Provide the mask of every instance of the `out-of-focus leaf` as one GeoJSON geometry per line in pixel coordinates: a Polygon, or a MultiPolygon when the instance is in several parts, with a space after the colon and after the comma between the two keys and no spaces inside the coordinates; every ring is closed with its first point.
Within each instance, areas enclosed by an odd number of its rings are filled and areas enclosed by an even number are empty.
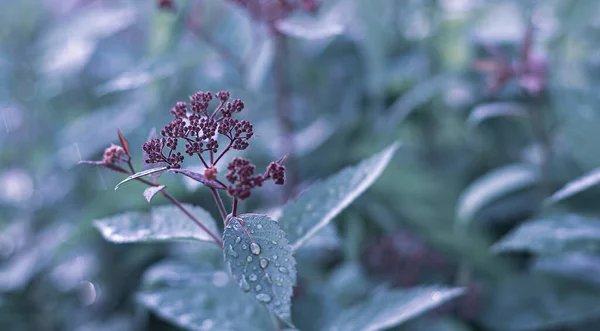
{"type": "Polygon", "coordinates": [[[276,26],[279,31],[289,36],[309,40],[323,39],[333,37],[342,34],[345,29],[344,17],[347,17],[348,13],[343,13],[344,9],[347,8],[342,1],[340,3],[318,17],[316,17],[305,15],[295,15],[276,22],[276,26]]]}
{"type": "Polygon", "coordinates": [[[120,186],[121,185],[132,180],[139,178],[159,172],[169,169],[165,166],[161,167],[153,168],[141,171],[129,176],[117,184],[114,189],[117,190],[120,186]]]}
{"type": "Polygon", "coordinates": [[[492,171],[479,178],[466,189],[460,196],[457,206],[456,219],[458,227],[463,227],[470,223],[481,209],[490,203],[511,193],[519,191],[532,186],[538,181],[539,175],[536,167],[528,164],[512,164],[492,171]]]}
{"type": "Polygon", "coordinates": [[[553,254],[568,251],[600,251],[600,219],[586,217],[574,214],[552,216],[533,220],[523,224],[503,238],[492,247],[492,251],[499,252],[526,251],[541,254],[553,254]]]}
{"type": "MultiPolygon", "coordinates": [[[[313,151],[320,146],[335,133],[336,126],[337,125],[324,117],[320,117],[306,127],[294,134],[293,136],[295,151],[295,156],[300,157],[306,155],[313,151]]],[[[276,157],[281,157],[280,144],[276,136],[277,133],[270,129],[276,124],[275,121],[266,121],[261,124],[260,132],[266,132],[266,134],[262,136],[268,144],[272,155],[276,157]]]]}
{"type": "Polygon", "coordinates": [[[232,280],[228,274],[222,271],[209,271],[178,263],[169,262],[154,266],[145,275],[144,288],[137,296],[137,301],[161,317],[180,327],[190,330],[249,330],[254,331],[274,329],[268,313],[252,298],[243,294],[232,280]]]}
{"type": "Polygon", "coordinates": [[[144,190],[143,194],[146,200],[150,203],[152,199],[155,195],[166,187],[167,186],[161,185],[159,186],[153,186],[148,188],[144,190]]]}
{"type": "Polygon", "coordinates": [[[463,294],[464,290],[460,288],[450,288],[438,286],[429,286],[404,290],[396,289],[392,290],[388,289],[381,290],[373,295],[365,302],[356,305],[343,312],[329,324],[326,330],[333,331],[372,330],[382,330],[396,326],[433,309],[448,301],[453,299],[463,294]]]}
{"type": "Polygon", "coordinates": [[[104,8],[97,6],[91,6],[76,15],[72,15],[73,19],[62,24],[57,28],[50,31],[45,37],[42,45],[40,54],[44,55],[41,61],[41,72],[55,74],[73,74],[85,66],[95,50],[97,41],[113,34],[127,27],[135,22],[135,11],[131,8],[104,8]]]}
{"type": "Polygon", "coordinates": [[[557,255],[543,256],[539,256],[533,264],[533,268],[538,271],[549,274],[565,277],[578,281],[583,281],[600,287],[600,256],[586,253],[576,252],[557,255]]]}
{"type": "Polygon", "coordinates": [[[316,184],[300,195],[298,199],[286,205],[280,218],[280,224],[289,236],[292,247],[296,250],[318,231],[325,226],[337,215],[369,187],[373,184],[386,167],[398,147],[397,142],[382,151],[354,166],[348,167],[323,181],[316,184]]]}
{"type": "MultiPolygon", "coordinates": [[[[206,242],[214,242],[213,238],[184,214],[181,210],[174,206],[167,205],[154,208],[149,212],[128,212],[102,219],[94,221],[94,225],[98,228],[106,240],[116,243],[149,242],[180,240],[196,240],[206,242]]],[[[200,207],[184,204],[184,207],[210,230],[214,233],[218,232],[215,222],[211,215],[206,211],[200,207]]]]}
{"type": "Polygon", "coordinates": [[[263,304],[270,310],[287,323],[291,325],[291,302],[292,290],[296,283],[296,263],[293,252],[286,235],[276,222],[265,215],[253,214],[243,214],[230,220],[225,229],[223,237],[224,245],[224,257],[241,289],[245,292],[249,293],[259,302],[263,304]]]}
{"type": "Polygon", "coordinates": [[[502,117],[509,117],[524,118],[528,117],[528,113],[526,109],[521,105],[517,103],[509,102],[499,102],[495,103],[491,103],[485,104],[480,105],[473,109],[468,118],[467,122],[471,127],[475,127],[486,120],[493,118],[502,117]]]}
{"type": "Polygon", "coordinates": [[[548,200],[550,203],[555,203],[570,197],[578,193],[586,190],[596,185],[600,184],[600,167],[583,176],[573,180],[569,182],[564,186],[552,195],[548,200]]]}
{"type": "Polygon", "coordinates": [[[558,329],[575,325],[600,316],[600,292],[589,286],[562,279],[557,279],[533,274],[505,279],[494,288],[494,292],[490,294],[490,298],[480,319],[481,323],[489,330],[502,331],[513,330],[517,331],[558,329]]]}
{"type": "Polygon", "coordinates": [[[447,75],[440,75],[428,79],[416,85],[411,89],[405,93],[389,107],[389,115],[382,119],[384,128],[394,129],[408,117],[414,110],[431,100],[446,89],[451,77],[447,75]]]}

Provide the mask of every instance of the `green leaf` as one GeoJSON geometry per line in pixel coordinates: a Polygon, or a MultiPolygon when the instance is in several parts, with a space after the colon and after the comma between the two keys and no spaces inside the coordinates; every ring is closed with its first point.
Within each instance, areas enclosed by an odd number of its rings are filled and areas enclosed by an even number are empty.
{"type": "MultiPolygon", "coordinates": [[[[181,210],[174,206],[168,205],[154,208],[149,212],[128,212],[103,219],[94,221],[94,225],[98,228],[106,240],[116,243],[149,242],[180,240],[195,240],[207,242],[213,242],[212,237],[185,215],[181,210]]],[[[183,204],[185,208],[209,229],[214,233],[218,232],[215,222],[211,215],[206,211],[199,207],[187,204],[183,204]]]]}
{"type": "Polygon", "coordinates": [[[166,170],[169,169],[165,166],[161,167],[153,168],[142,171],[139,172],[129,176],[128,177],[117,184],[114,189],[117,190],[120,186],[121,185],[129,181],[142,177],[166,170]]]}
{"type": "Polygon", "coordinates": [[[474,108],[467,120],[470,127],[475,127],[484,121],[488,119],[500,117],[505,117],[526,118],[529,116],[526,109],[520,104],[512,102],[499,102],[495,103],[489,103],[480,105],[474,108]]]}
{"type": "Polygon", "coordinates": [[[153,186],[148,188],[144,190],[143,194],[148,203],[150,203],[152,199],[159,191],[163,190],[166,186],[162,185],[158,186],[153,186]]]}
{"type": "Polygon", "coordinates": [[[466,189],[461,196],[458,201],[456,217],[458,227],[464,227],[470,223],[481,209],[492,202],[509,194],[532,186],[538,181],[539,175],[537,168],[535,166],[527,164],[512,164],[492,171],[479,178],[466,189]]]}
{"type": "Polygon", "coordinates": [[[231,219],[225,229],[223,237],[224,245],[224,259],[228,263],[232,273],[242,290],[251,294],[258,302],[262,303],[284,321],[291,325],[291,299],[293,287],[296,283],[296,263],[292,249],[285,234],[276,222],[265,215],[253,214],[244,214],[231,219]]]}
{"type": "Polygon", "coordinates": [[[239,289],[226,272],[203,270],[179,263],[162,263],[153,267],[145,274],[144,289],[137,294],[137,301],[164,319],[180,327],[190,330],[248,330],[257,331],[274,329],[267,311],[252,298],[247,296],[239,289]]]}
{"type": "MultiPolygon", "coordinates": [[[[597,288],[568,280],[554,277],[548,277],[537,274],[528,274],[504,279],[501,283],[495,286],[490,294],[483,311],[479,318],[486,330],[502,331],[553,330],[562,330],[566,327],[575,326],[584,322],[600,317],[600,293],[597,288]]],[[[579,330],[576,326],[573,330],[579,330]]]]}
{"type": "Polygon", "coordinates": [[[556,203],[588,189],[599,184],[600,184],[600,168],[594,170],[583,176],[569,182],[563,187],[553,194],[547,201],[551,203],[556,203]]]}
{"type": "Polygon", "coordinates": [[[574,214],[567,214],[532,220],[521,225],[494,245],[491,249],[496,252],[527,251],[540,254],[553,254],[568,251],[600,251],[600,219],[586,217],[574,214]]]}
{"type": "Polygon", "coordinates": [[[430,286],[404,290],[396,289],[394,290],[384,289],[373,295],[366,301],[358,304],[350,308],[343,312],[329,324],[326,330],[333,331],[362,330],[380,330],[390,328],[399,325],[432,309],[464,293],[464,290],[460,288],[449,288],[437,286],[430,286]]]}
{"type": "Polygon", "coordinates": [[[346,168],[323,181],[314,185],[300,195],[298,199],[286,205],[280,218],[280,225],[288,234],[294,250],[296,250],[313,236],[374,183],[386,167],[398,147],[397,142],[382,151],[357,165],[346,168]]]}

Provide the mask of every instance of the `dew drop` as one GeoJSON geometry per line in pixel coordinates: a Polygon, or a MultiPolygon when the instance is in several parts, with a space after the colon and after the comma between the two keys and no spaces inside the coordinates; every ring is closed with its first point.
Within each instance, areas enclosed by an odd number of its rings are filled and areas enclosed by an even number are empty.
{"type": "Polygon", "coordinates": [[[273,260],[277,260],[278,258],[278,256],[276,255],[274,255],[272,256],[273,260]]]}
{"type": "Polygon", "coordinates": [[[262,224],[258,224],[255,226],[259,229],[262,229],[263,225],[262,227],[262,224]]]}
{"type": "Polygon", "coordinates": [[[280,306],[281,304],[281,302],[279,301],[275,301],[274,304],[276,306],[280,306]]]}
{"type": "Polygon", "coordinates": [[[256,297],[257,300],[262,303],[267,303],[271,302],[272,299],[271,296],[265,293],[259,293],[261,294],[257,294],[256,297]]]}
{"type": "Polygon", "coordinates": [[[260,285],[256,285],[255,287],[255,291],[258,292],[260,292],[262,290],[262,286],[260,285]]]}
{"type": "Polygon", "coordinates": [[[251,243],[250,248],[251,253],[257,255],[259,255],[261,251],[261,249],[259,245],[255,243],[251,243]]]}
{"type": "Polygon", "coordinates": [[[241,241],[241,237],[238,236],[235,241],[235,244],[239,244],[241,241]]]}
{"type": "Polygon", "coordinates": [[[250,233],[253,234],[256,232],[252,229],[251,231],[250,229],[250,233]]]}
{"type": "Polygon", "coordinates": [[[278,243],[278,242],[273,240],[273,241],[270,242],[274,245],[277,245],[278,243]]]}
{"type": "Polygon", "coordinates": [[[285,267],[280,267],[278,270],[282,273],[287,274],[289,272],[287,268],[285,267]]]}
{"type": "Polygon", "coordinates": [[[263,258],[261,258],[259,262],[260,267],[264,269],[268,266],[269,262],[267,259],[263,258]]]}
{"type": "Polygon", "coordinates": [[[245,275],[242,275],[242,277],[240,281],[239,280],[239,285],[241,289],[245,292],[248,292],[250,290],[250,286],[246,279],[245,275]]]}
{"type": "Polygon", "coordinates": [[[253,259],[252,256],[249,255],[246,260],[248,261],[246,262],[252,262],[253,259]]]}
{"type": "Polygon", "coordinates": [[[235,252],[232,245],[229,245],[229,254],[234,258],[236,258],[240,255],[236,252],[235,252]]]}
{"type": "Polygon", "coordinates": [[[242,246],[242,250],[243,248],[244,250],[248,248],[249,247],[245,244],[243,244],[242,246]]]}
{"type": "Polygon", "coordinates": [[[249,274],[249,280],[253,282],[257,280],[257,276],[255,274],[251,274],[250,276],[249,274]]]}

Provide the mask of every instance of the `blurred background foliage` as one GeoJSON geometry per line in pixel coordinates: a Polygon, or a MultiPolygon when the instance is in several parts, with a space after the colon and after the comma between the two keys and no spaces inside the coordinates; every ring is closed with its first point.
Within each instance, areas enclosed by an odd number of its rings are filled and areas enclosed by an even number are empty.
{"type": "MultiPolygon", "coordinates": [[[[498,253],[489,249],[494,242],[527,220],[568,212],[598,217],[600,191],[594,188],[555,204],[547,204],[544,199],[568,181],[600,166],[599,64],[600,2],[593,0],[376,0],[324,0],[316,14],[297,13],[278,23],[288,50],[284,63],[289,85],[298,179],[296,191],[370,155],[398,139],[403,144],[381,180],[340,216],[309,254],[299,255],[299,283],[294,300],[294,319],[301,330],[317,330],[338,310],[355,302],[379,283],[402,287],[433,283],[467,286],[468,294],[447,306],[397,329],[409,330],[596,330],[600,319],[600,262],[596,251],[498,253]],[[530,49],[548,71],[538,77],[543,89],[532,94],[512,79],[492,94],[484,73],[494,52],[501,52],[509,64],[518,63],[530,21],[533,33],[530,49]]],[[[105,147],[117,142],[116,127],[128,138],[137,168],[141,169],[141,147],[152,129],[168,122],[171,105],[197,91],[228,89],[245,103],[258,135],[251,155],[261,167],[282,155],[276,110],[277,90],[274,63],[280,46],[266,27],[232,2],[216,0],[175,1],[175,10],[158,9],[157,1],[125,0],[25,0],[0,2],[0,324],[3,330],[163,330],[178,329],[136,305],[134,294],[144,271],[159,260],[186,258],[209,264],[215,253],[187,245],[117,245],[106,243],[91,225],[93,220],[130,209],[150,209],[138,185],[130,184],[115,192],[111,189],[123,176],[106,170],[76,164],[81,160],[99,160],[105,147]]],[[[181,201],[202,205],[214,212],[209,192],[180,177],[168,173],[160,178],[181,201]]],[[[284,191],[268,186],[242,205],[243,210],[272,210],[283,203],[284,191]]],[[[152,204],[167,203],[157,195],[152,204]]]]}

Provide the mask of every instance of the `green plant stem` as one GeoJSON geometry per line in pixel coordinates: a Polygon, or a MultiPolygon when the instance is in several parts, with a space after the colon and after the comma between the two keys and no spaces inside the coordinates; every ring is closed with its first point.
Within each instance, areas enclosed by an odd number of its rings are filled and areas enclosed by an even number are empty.
{"type": "Polygon", "coordinates": [[[232,208],[232,215],[233,217],[237,216],[238,199],[234,197],[233,199],[232,208]]]}
{"type": "Polygon", "coordinates": [[[218,191],[214,188],[210,188],[212,194],[214,198],[218,208],[224,224],[225,224],[227,216],[227,212],[226,212],[224,204],[218,191]]]}
{"type": "MultiPolygon", "coordinates": [[[[552,156],[552,144],[550,136],[544,124],[544,118],[540,108],[536,107],[529,107],[531,129],[537,144],[540,146],[541,156],[539,161],[540,173],[540,194],[543,199],[546,196],[551,193],[551,173],[550,164],[552,156]]],[[[533,100],[538,101],[537,98],[533,100]]],[[[535,101],[534,104],[538,104],[535,101]]]]}
{"type": "Polygon", "coordinates": [[[275,48],[274,71],[274,77],[276,93],[276,108],[277,116],[280,132],[280,150],[283,154],[288,156],[288,161],[286,165],[286,182],[284,197],[286,200],[291,197],[298,181],[298,172],[295,160],[295,145],[293,137],[294,128],[293,127],[290,83],[287,74],[287,70],[289,63],[289,53],[286,36],[278,31],[274,25],[271,26],[271,33],[274,40],[275,48]]]}

